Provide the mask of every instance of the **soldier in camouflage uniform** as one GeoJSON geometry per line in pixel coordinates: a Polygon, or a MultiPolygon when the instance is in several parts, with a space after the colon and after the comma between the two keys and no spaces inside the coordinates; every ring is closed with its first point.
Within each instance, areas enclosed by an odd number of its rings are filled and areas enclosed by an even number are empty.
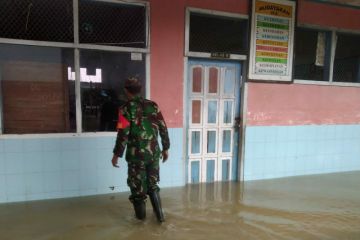
{"type": "Polygon", "coordinates": [[[130,200],[134,205],[135,212],[138,219],[144,219],[146,215],[145,202],[146,194],[148,194],[159,222],[163,222],[164,220],[159,193],[159,187],[157,184],[159,181],[159,160],[161,156],[164,163],[167,159],[170,145],[168,133],[166,125],[162,115],[156,103],[152,101],[142,98],[139,94],[141,91],[141,85],[137,78],[132,78],[125,81],[125,92],[129,101],[119,109],[118,133],[115,146],[113,152],[114,153],[112,163],[114,167],[118,167],[117,163],[118,157],[122,157],[126,146],[127,148],[125,157],[128,164],[128,178],[127,183],[131,191],[130,200]],[[161,152],[158,142],[158,133],[161,136],[162,150],[161,152]]]}

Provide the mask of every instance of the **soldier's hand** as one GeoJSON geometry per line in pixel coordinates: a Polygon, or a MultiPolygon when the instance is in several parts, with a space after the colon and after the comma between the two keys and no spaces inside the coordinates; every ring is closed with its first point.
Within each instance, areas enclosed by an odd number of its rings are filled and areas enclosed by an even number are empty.
{"type": "Polygon", "coordinates": [[[114,154],[112,159],[112,163],[113,167],[119,168],[118,163],[118,156],[114,154]]]}
{"type": "Polygon", "coordinates": [[[169,155],[167,150],[165,150],[163,151],[162,152],[163,163],[164,161],[165,163],[168,158],[168,154],[169,155]]]}

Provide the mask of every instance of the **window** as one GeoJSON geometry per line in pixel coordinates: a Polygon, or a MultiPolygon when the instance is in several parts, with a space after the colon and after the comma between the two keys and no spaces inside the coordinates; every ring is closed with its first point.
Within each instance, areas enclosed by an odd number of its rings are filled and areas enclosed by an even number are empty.
{"type": "Polygon", "coordinates": [[[312,30],[299,28],[296,31],[295,64],[294,68],[295,72],[295,79],[309,80],[318,81],[328,81],[329,77],[329,61],[325,60],[329,59],[331,38],[331,33],[323,31],[312,30]]]}
{"type": "Polygon", "coordinates": [[[338,82],[355,82],[360,83],[360,35],[347,34],[337,33],[337,42],[335,54],[334,69],[333,81],[338,82]]]}
{"type": "Polygon", "coordinates": [[[23,0],[19,1],[11,0],[0,0],[0,37],[5,38],[49,41],[66,42],[74,42],[73,23],[73,0],[58,0],[54,1],[48,0],[23,0]]]}
{"type": "Polygon", "coordinates": [[[93,44],[104,45],[128,47],[137,47],[142,48],[146,47],[146,10],[145,6],[133,5],[126,5],[117,3],[86,0],[81,0],[80,3],[79,21],[80,35],[80,42],[93,44]]]}
{"type": "Polygon", "coordinates": [[[143,97],[146,91],[146,63],[148,48],[148,2],[135,3],[117,2],[113,0],[23,0],[19,1],[11,0],[0,0],[0,133],[16,134],[57,133],[115,131],[118,107],[125,101],[123,90],[124,80],[129,77],[139,77],[143,83],[143,97]],[[79,26],[74,26],[77,21],[79,26]]]}
{"type": "MultiPolygon", "coordinates": [[[[81,76],[82,114],[83,131],[89,132],[100,131],[115,131],[118,117],[118,108],[127,101],[123,91],[124,85],[124,81],[127,77],[136,76],[143,80],[145,79],[145,63],[143,55],[140,60],[131,60],[131,53],[123,53],[99,51],[87,50],[80,51],[80,69],[83,69],[81,76]],[[88,79],[93,77],[93,81],[88,79]]],[[[143,86],[145,87],[145,82],[143,81],[143,86]]],[[[142,94],[144,97],[144,90],[142,94]]]]}
{"type": "Polygon", "coordinates": [[[31,133],[52,133],[75,132],[76,128],[75,121],[75,90],[73,81],[69,81],[67,71],[68,67],[74,68],[74,59],[73,50],[69,49],[18,45],[0,44],[0,66],[1,92],[3,107],[3,128],[4,133],[14,133],[18,134],[31,133]]]}
{"type": "Polygon", "coordinates": [[[247,38],[248,20],[230,17],[215,16],[211,15],[196,13],[190,13],[190,23],[189,46],[189,51],[198,52],[218,52],[236,54],[247,54],[247,38]]]}
{"type": "Polygon", "coordinates": [[[296,38],[295,49],[295,79],[327,82],[348,83],[360,83],[360,35],[342,33],[340,32],[316,30],[315,29],[297,28],[295,34],[296,38]],[[335,48],[335,52],[331,50],[335,48]]]}

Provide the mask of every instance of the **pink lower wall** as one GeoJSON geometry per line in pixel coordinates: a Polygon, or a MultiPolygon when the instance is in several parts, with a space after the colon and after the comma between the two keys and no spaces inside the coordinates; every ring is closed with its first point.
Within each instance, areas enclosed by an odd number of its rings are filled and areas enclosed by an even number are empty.
{"type": "Polygon", "coordinates": [[[255,83],[249,83],[248,87],[247,120],[247,125],[260,126],[269,126],[276,125],[280,126],[295,125],[322,124],[360,124],[360,88],[352,87],[323,86],[315,85],[287,84],[255,83]]]}

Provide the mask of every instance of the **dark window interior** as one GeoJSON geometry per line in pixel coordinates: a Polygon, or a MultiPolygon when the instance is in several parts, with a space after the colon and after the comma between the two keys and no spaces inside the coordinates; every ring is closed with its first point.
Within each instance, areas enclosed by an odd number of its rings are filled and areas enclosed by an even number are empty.
{"type": "Polygon", "coordinates": [[[74,42],[73,23],[73,0],[2,0],[0,2],[0,37],[7,38],[30,40],[65,42],[74,42]]]}
{"type": "Polygon", "coordinates": [[[295,60],[294,69],[295,79],[309,80],[320,81],[329,81],[329,62],[331,38],[331,33],[301,28],[296,28],[295,35],[295,60]],[[322,61],[317,61],[317,54],[319,54],[319,49],[323,54],[322,61]],[[319,39],[319,34],[323,34],[324,41],[318,43],[319,39]]]}
{"type": "Polygon", "coordinates": [[[132,5],[127,5],[115,3],[85,0],[80,0],[79,9],[80,13],[79,20],[80,43],[96,44],[113,46],[132,47],[144,48],[147,46],[146,41],[146,9],[144,6],[132,5]]]}
{"type": "Polygon", "coordinates": [[[237,54],[247,54],[248,49],[247,42],[247,38],[248,20],[235,18],[214,16],[195,13],[191,13],[190,18],[190,35],[189,50],[196,52],[219,52],[237,54]]]}
{"type": "Polygon", "coordinates": [[[338,82],[355,82],[360,83],[360,35],[349,34],[345,34],[337,33],[337,40],[335,56],[334,69],[333,81],[338,82]]]}

